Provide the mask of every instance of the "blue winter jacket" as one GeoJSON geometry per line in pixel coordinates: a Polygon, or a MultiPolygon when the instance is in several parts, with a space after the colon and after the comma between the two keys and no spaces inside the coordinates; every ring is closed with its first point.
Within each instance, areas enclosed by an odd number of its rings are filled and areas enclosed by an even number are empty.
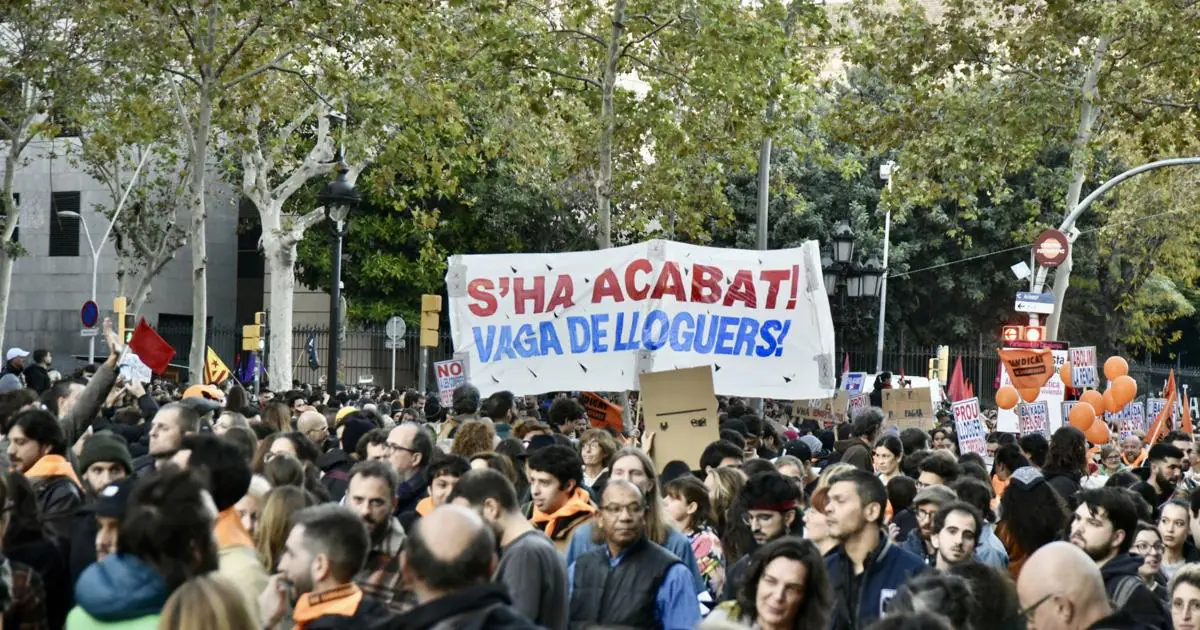
{"type": "Polygon", "coordinates": [[[99,628],[131,628],[152,627],[157,624],[157,618],[170,595],[166,583],[157,571],[137,557],[125,554],[116,554],[92,565],[83,571],[75,587],[75,599],[77,606],[68,618],[67,625],[68,630],[99,628]]]}
{"type": "Polygon", "coordinates": [[[885,531],[880,531],[880,541],[876,548],[866,559],[857,592],[853,592],[854,566],[841,544],[826,554],[825,559],[835,597],[834,608],[831,618],[830,630],[857,630],[865,628],[882,616],[888,602],[904,582],[911,576],[925,570],[926,566],[921,558],[902,548],[891,543],[885,531]]]}

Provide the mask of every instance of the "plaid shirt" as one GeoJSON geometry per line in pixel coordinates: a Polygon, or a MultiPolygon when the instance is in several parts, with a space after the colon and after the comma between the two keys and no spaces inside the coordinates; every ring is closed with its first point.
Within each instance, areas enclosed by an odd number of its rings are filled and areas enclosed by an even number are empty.
{"type": "Polygon", "coordinates": [[[12,562],[12,603],[3,616],[3,627],[8,630],[49,630],[46,611],[46,594],[42,578],[29,566],[12,562]]]}
{"type": "Polygon", "coordinates": [[[407,536],[399,521],[392,517],[388,534],[369,553],[363,569],[355,576],[354,581],[367,597],[371,597],[387,605],[390,610],[399,613],[405,612],[415,605],[415,596],[403,586],[400,563],[400,554],[407,536]]]}

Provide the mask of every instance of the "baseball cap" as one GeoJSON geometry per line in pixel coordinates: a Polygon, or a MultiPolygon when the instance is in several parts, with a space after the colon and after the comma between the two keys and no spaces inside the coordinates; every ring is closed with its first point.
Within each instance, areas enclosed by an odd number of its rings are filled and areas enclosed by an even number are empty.
{"type": "Polygon", "coordinates": [[[8,350],[6,354],[6,361],[11,361],[16,358],[25,357],[30,355],[30,353],[18,347],[13,347],[8,350]]]}
{"type": "Polygon", "coordinates": [[[136,481],[132,478],[125,478],[109,485],[99,491],[95,505],[95,514],[102,517],[115,518],[123,518],[136,481]]]}
{"type": "Polygon", "coordinates": [[[807,461],[813,458],[813,452],[811,446],[802,440],[794,440],[785,443],[779,454],[781,456],[789,455],[798,458],[803,461],[807,461]]]}

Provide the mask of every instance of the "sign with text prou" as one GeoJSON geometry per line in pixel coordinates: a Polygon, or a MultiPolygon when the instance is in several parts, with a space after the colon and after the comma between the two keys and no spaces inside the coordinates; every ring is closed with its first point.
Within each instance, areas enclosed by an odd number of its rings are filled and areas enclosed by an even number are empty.
{"type": "Polygon", "coordinates": [[[960,453],[975,452],[982,456],[987,457],[986,434],[981,418],[981,411],[978,399],[973,397],[952,404],[952,412],[955,422],[955,430],[958,440],[960,453]]]}
{"type": "Polygon", "coordinates": [[[638,391],[640,373],[711,366],[716,394],[793,400],[830,397],[837,385],[833,355],[834,334],[817,241],[808,241],[798,248],[765,251],[712,248],[658,240],[604,250],[542,254],[457,255],[449,258],[446,279],[454,352],[463,354],[473,383],[485,395],[504,390],[522,394],[556,391],[638,391]]]}
{"type": "Polygon", "coordinates": [[[1022,436],[1033,433],[1041,433],[1049,439],[1050,435],[1049,426],[1049,404],[1045,401],[1036,401],[1032,403],[1023,403],[1019,405],[1018,413],[1020,424],[1020,432],[1022,436]]]}

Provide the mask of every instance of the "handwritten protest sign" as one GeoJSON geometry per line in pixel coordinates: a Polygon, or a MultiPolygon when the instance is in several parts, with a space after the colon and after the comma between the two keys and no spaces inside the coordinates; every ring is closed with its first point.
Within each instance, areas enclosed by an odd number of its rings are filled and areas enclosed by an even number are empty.
{"type": "MultiPolygon", "coordinates": [[[[1162,398],[1149,398],[1146,402],[1146,418],[1153,419],[1151,420],[1158,418],[1163,408],[1167,407],[1167,400],[1162,398]]],[[[1142,430],[1148,430],[1148,426],[1146,428],[1142,430]]]]}
{"type": "Polygon", "coordinates": [[[808,420],[814,421],[826,428],[830,428],[834,425],[846,422],[849,401],[849,397],[845,391],[838,390],[833,398],[805,399],[794,401],[792,418],[798,422],[808,420]]]}
{"type": "Polygon", "coordinates": [[[1022,436],[1033,433],[1040,433],[1050,438],[1049,423],[1049,404],[1044,401],[1037,401],[1033,403],[1023,403],[1019,405],[1018,413],[1020,424],[1020,432],[1022,436]]]}
{"type": "Polygon", "coordinates": [[[459,386],[467,383],[467,376],[465,364],[462,360],[454,359],[434,363],[435,376],[438,384],[440,401],[443,407],[449,409],[452,404],[453,391],[459,386]]]}
{"type": "Polygon", "coordinates": [[[952,404],[952,413],[955,420],[955,430],[958,440],[960,453],[974,452],[986,457],[987,453],[985,430],[981,420],[981,412],[978,399],[973,397],[952,404]]]}
{"type": "Polygon", "coordinates": [[[588,417],[590,426],[597,428],[609,428],[619,433],[623,431],[623,408],[592,392],[580,392],[580,399],[588,417]]]}
{"type": "Polygon", "coordinates": [[[1146,416],[1144,403],[1138,401],[1130,403],[1116,413],[1105,412],[1105,418],[1111,427],[1115,428],[1122,440],[1137,432],[1144,432],[1146,428],[1145,420],[1146,416]]]}
{"type": "Polygon", "coordinates": [[[660,472],[669,461],[678,460],[686,462],[694,469],[698,469],[700,456],[705,446],[719,438],[719,421],[713,385],[712,369],[708,366],[642,374],[641,402],[644,415],[645,431],[654,433],[653,447],[650,454],[660,472]]]}
{"type": "Polygon", "coordinates": [[[863,372],[847,372],[843,377],[842,389],[853,395],[861,394],[864,388],[867,375],[863,372]]]}
{"type": "Polygon", "coordinates": [[[851,421],[859,411],[870,406],[869,396],[867,394],[849,395],[848,404],[848,411],[847,416],[851,421]]]}
{"type": "Polygon", "coordinates": [[[882,391],[882,408],[887,416],[888,421],[894,424],[901,429],[913,427],[931,431],[935,423],[935,414],[931,391],[927,386],[921,388],[888,389],[882,391]]]}
{"type": "Polygon", "coordinates": [[[1088,388],[1099,388],[1096,347],[1092,346],[1072,347],[1069,351],[1069,358],[1072,368],[1072,384],[1075,389],[1088,388]]]}
{"type": "Polygon", "coordinates": [[[715,390],[721,394],[789,399],[829,397],[837,385],[833,357],[833,327],[822,274],[818,242],[810,241],[795,249],[762,251],[710,248],[659,240],[604,251],[539,254],[462,255],[449,258],[446,278],[452,336],[456,353],[465,354],[472,381],[484,395],[503,390],[519,393],[584,390],[617,391],[640,389],[638,374],[695,366],[713,366],[715,390]]]}
{"type": "MultiPolygon", "coordinates": [[[[1043,401],[1047,403],[1049,412],[1049,430],[1051,434],[1060,427],[1069,416],[1063,405],[1065,394],[1065,386],[1056,371],[1068,360],[1069,350],[1052,350],[1052,354],[1055,373],[1041,388],[1036,401],[1043,401]]],[[[1020,421],[1017,408],[1009,410],[1001,409],[997,410],[996,427],[998,431],[1012,433],[1020,433],[1020,421]]],[[[1001,370],[1000,379],[1001,386],[1013,384],[1007,370],[1001,370]]]]}

